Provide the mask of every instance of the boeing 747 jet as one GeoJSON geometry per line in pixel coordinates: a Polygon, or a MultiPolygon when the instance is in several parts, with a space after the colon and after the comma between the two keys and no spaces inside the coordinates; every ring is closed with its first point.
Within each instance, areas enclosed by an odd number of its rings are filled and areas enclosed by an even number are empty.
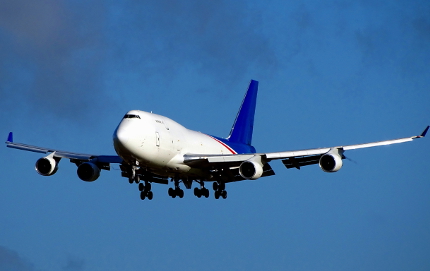
{"type": "Polygon", "coordinates": [[[137,183],[141,199],[153,200],[152,183],[169,185],[169,180],[174,186],[168,189],[168,195],[173,198],[177,197],[182,198],[184,194],[181,184],[187,189],[192,189],[193,182],[197,184],[194,190],[194,196],[209,198],[209,191],[205,185],[211,182],[215,198],[227,198],[226,183],[247,180],[254,180],[275,174],[270,165],[271,160],[281,160],[286,168],[296,168],[316,164],[325,172],[336,172],[343,166],[344,151],[407,142],[426,136],[429,126],[418,136],[361,144],[302,150],[262,153],[256,151],[252,144],[253,127],[258,87],[258,82],[252,79],[228,137],[223,138],[206,134],[188,129],[176,122],[164,116],[138,110],[133,110],[126,113],[113,134],[113,145],[117,155],[100,155],[77,153],[49,148],[40,147],[14,142],[12,131],[6,142],[6,147],[47,154],[36,161],[35,168],[38,173],[44,176],[50,176],[56,173],[61,159],[67,159],[76,164],[78,177],[83,181],[92,182],[98,179],[102,170],[110,170],[110,164],[119,164],[122,177],[128,178],[129,183],[137,183]]]}

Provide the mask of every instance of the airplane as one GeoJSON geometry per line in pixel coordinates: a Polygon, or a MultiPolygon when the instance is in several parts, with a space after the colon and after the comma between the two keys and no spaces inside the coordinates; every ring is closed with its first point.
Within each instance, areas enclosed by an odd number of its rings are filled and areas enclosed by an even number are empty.
{"type": "Polygon", "coordinates": [[[342,168],[345,151],[364,148],[408,142],[418,138],[423,138],[429,130],[429,126],[418,136],[353,145],[336,146],[332,147],[278,152],[260,153],[251,145],[258,88],[258,81],[251,80],[249,86],[228,137],[224,138],[206,134],[188,129],[169,118],[149,112],[134,110],[127,112],[113,133],[113,145],[117,155],[100,155],[77,153],[49,148],[40,147],[14,142],[11,131],[6,142],[7,147],[40,153],[49,154],[36,161],[35,168],[38,173],[44,176],[51,176],[57,172],[59,163],[62,158],[68,159],[77,166],[77,174],[80,179],[87,182],[92,182],[99,178],[101,170],[110,170],[110,164],[119,164],[122,177],[127,177],[130,184],[137,183],[141,199],[153,200],[152,183],[165,184],[173,183],[173,187],[168,188],[168,196],[183,198],[184,192],[180,186],[181,182],[187,189],[191,189],[194,182],[198,185],[194,188],[194,196],[209,198],[209,191],[205,186],[208,182],[212,184],[215,199],[227,198],[226,184],[246,180],[254,180],[264,177],[276,175],[269,163],[273,160],[281,160],[287,169],[300,167],[316,164],[325,172],[336,172],[342,168]]]}

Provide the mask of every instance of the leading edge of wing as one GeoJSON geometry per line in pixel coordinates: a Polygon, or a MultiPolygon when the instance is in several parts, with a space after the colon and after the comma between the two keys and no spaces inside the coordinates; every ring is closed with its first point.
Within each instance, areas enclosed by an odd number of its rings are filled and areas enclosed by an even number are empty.
{"type": "Polygon", "coordinates": [[[114,155],[101,155],[87,154],[65,151],[49,148],[47,148],[31,145],[21,143],[17,143],[13,142],[13,133],[11,132],[8,137],[6,144],[7,147],[22,150],[34,152],[39,153],[53,153],[55,152],[54,156],[57,157],[63,158],[80,160],[84,160],[88,161],[95,158],[100,162],[105,163],[122,163],[122,159],[118,156],[114,155]]]}
{"type": "Polygon", "coordinates": [[[266,158],[269,160],[300,156],[307,156],[323,154],[327,152],[331,149],[343,149],[344,151],[349,150],[365,148],[380,146],[395,144],[408,142],[418,138],[422,138],[426,136],[430,126],[427,126],[421,134],[417,136],[408,137],[390,140],[387,140],[367,143],[350,145],[338,146],[330,148],[323,148],[294,151],[281,152],[269,153],[266,154],[266,158]]]}
{"type": "Polygon", "coordinates": [[[379,146],[395,144],[399,143],[403,143],[411,141],[415,140],[413,139],[423,138],[425,137],[430,126],[427,126],[421,134],[417,136],[408,137],[390,140],[381,141],[368,143],[352,145],[348,145],[343,147],[344,150],[348,150],[364,148],[379,146]]]}

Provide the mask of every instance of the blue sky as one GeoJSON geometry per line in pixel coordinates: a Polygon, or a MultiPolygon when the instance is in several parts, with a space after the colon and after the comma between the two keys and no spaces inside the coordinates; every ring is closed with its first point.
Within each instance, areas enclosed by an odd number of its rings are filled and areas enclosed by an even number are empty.
{"type": "MultiPolygon", "coordinates": [[[[86,153],[114,154],[111,135],[125,112],[132,109],[150,111],[170,117],[188,128],[219,136],[228,134],[250,78],[260,82],[253,141],[258,152],[279,151],[361,143],[410,136],[420,133],[430,122],[430,18],[429,1],[213,1],[206,3],[199,1],[62,1],[46,0],[39,2],[19,0],[0,2],[0,135],[14,130],[15,141],[86,153]]],[[[170,199],[165,185],[153,185],[154,201],[141,201],[136,187],[121,177],[117,165],[93,183],[85,183],[77,178],[75,165],[63,160],[56,175],[44,177],[34,172],[34,164],[41,155],[4,148],[0,153],[2,175],[0,185],[0,270],[172,270],[428,270],[430,266],[430,177],[429,138],[410,143],[348,152],[343,168],[335,174],[324,173],[316,166],[287,170],[279,160],[271,163],[277,175],[259,180],[228,184],[228,200],[198,199],[187,189],[183,199],[170,199]]]]}

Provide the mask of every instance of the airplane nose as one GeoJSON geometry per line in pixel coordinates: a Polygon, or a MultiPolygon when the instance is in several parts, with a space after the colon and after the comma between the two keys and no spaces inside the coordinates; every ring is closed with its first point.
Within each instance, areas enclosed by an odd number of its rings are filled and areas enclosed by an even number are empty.
{"type": "Polygon", "coordinates": [[[115,131],[113,135],[114,146],[118,154],[120,151],[127,148],[127,143],[130,140],[129,135],[124,128],[119,125],[115,131]]]}

